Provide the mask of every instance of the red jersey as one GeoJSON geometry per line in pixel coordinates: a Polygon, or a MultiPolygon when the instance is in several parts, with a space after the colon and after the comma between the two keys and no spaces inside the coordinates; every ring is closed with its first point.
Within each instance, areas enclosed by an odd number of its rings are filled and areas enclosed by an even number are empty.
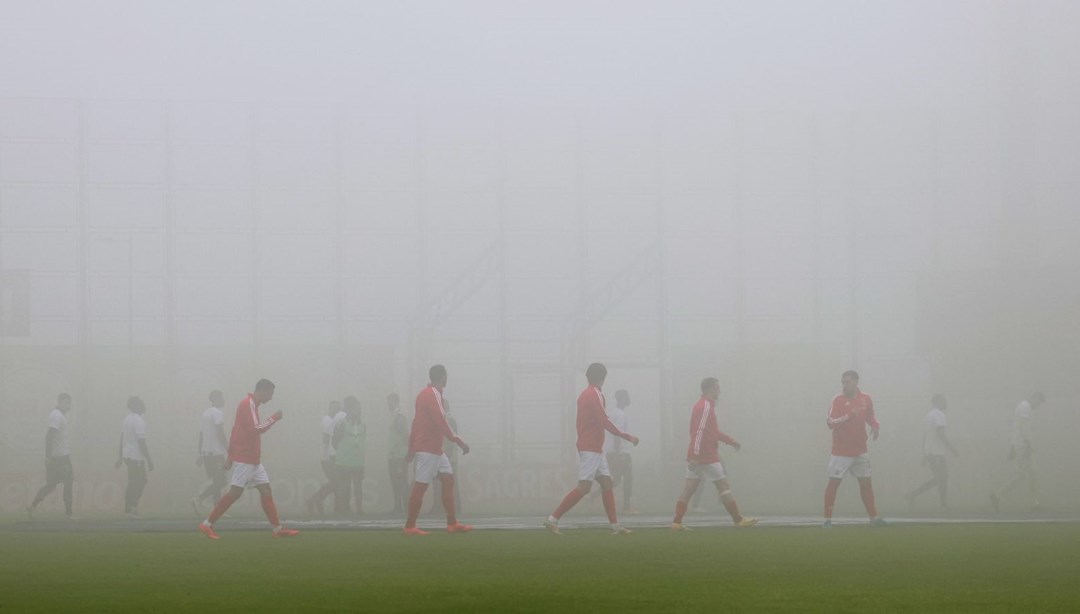
{"type": "Polygon", "coordinates": [[[879,427],[874,411],[872,400],[868,395],[858,391],[853,399],[841,394],[836,396],[833,400],[827,419],[827,425],[833,432],[832,456],[856,457],[867,453],[867,425],[875,429],[879,427]]]}
{"type": "Polygon", "coordinates": [[[238,406],[229,444],[229,459],[234,462],[257,465],[261,462],[261,436],[277,421],[271,417],[261,422],[258,414],[259,404],[255,399],[253,394],[249,394],[238,406]]]}
{"type": "Polygon", "coordinates": [[[577,448],[579,452],[591,452],[602,453],[605,436],[605,430],[622,439],[631,440],[631,436],[621,430],[611,422],[606,412],[606,401],[600,389],[593,385],[589,385],[579,396],[577,403],[577,417],[576,421],[577,435],[577,448]]]}
{"type": "Polygon", "coordinates": [[[455,433],[446,420],[442,397],[442,390],[430,384],[418,394],[415,403],[415,414],[409,439],[409,454],[424,452],[439,455],[443,454],[443,439],[448,439],[458,445],[462,443],[461,438],[455,433]]]}
{"type": "Polygon", "coordinates": [[[736,445],[736,440],[719,430],[714,403],[707,398],[703,397],[693,406],[690,422],[690,441],[687,454],[687,462],[698,464],[710,464],[720,462],[718,451],[719,443],[723,442],[729,445],[736,445]]]}

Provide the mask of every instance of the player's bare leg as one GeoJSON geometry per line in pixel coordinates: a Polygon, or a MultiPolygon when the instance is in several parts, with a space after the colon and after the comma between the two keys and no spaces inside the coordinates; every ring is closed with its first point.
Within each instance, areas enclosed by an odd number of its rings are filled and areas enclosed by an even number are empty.
{"type": "Polygon", "coordinates": [[[407,519],[404,531],[405,535],[416,535],[420,536],[429,534],[425,531],[421,530],[416,527],[416,522],[419,515],[423,500],[424,495],[429,485],[421,482],[414,482],[408,503],[408,512],[407,519]]]}
{"type": "Polygon", "coordinates": [[[830,478],[827,485],[824,496],[824,519],[823,528],[831,528],[832,524],[832,516],[836,498],[842,479],[840,478],[830,478]]]}
{"type": "Polygon", "coordinates": [[[872,525],[878,527],[888,526],[889,523],[878,513],[875,502],[875,498],[872,486],[872,480],[868,477],[858,477],[858,481],[860,489],[860,495],[869,518],[872,525]]]}
{"type": "Polygon", "coordinates": [[[700,486],[700,479],[694,478],[689,478],[685,480],[683,490],[676,502],[675,515],[671,527],[672,531],[689,531],[689,528],[683,526],[682,521],[687,509],[689,503],[700,486]]]}
{"type": "Polygon", "coordinates": [[[232,504],[243,496],[244,490],[242,487],[233,485],[226,494],[220,498],[209,515],[199,526],[199,530],[212,539],[219,539],[218,535],[214,530],[213,526],[220,517],[230,508],[232,504]]]}
{"type": "Polygon", "coordinates": [[[564,498],[556,509],[544,522],[544,526],[557,535],[561,535],[558,525],[560,518],[571,509],[589,493],[592,487],[592,481],[588,480],[580,480],[575,488],[572,489],[564,498]]]}
{"type": "Polygon", "coordinates": [[[600,475],[595,478],[601,489],[601,495],[604,507],[612,530],[612,534],[617,535],[630,534],[630,530],[621,526],[618,521],[617,516],[613,482],[611,476],[600,475]]]}
{"type": "Polygon", "coordinates": [[[279,519],[275,504],[272,495],[270,484],[259,484],[255,486],[260,493],[261,505],[267,518],[271,524],[274,537],[291,537],[299,534],[299,531],[283,527],[279,519]]]}
{"type": "Polygon", "coordinates": [[[738,509],[736,501],[731,491],[730,485],[726,479],[721,479],[714,482],[716,488],[721,502],[731,517],[737,527],[747,527],[752,526],[758,523],[758,518],[749,518],[742,516],[738,509]]]}

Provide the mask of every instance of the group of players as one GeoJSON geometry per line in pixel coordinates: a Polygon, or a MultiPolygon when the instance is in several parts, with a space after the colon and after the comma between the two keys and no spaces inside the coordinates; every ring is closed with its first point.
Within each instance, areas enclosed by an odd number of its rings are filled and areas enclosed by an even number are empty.
{"type": "MultiPolygon", "coordinates": [[[[443,394],[448,378],[445,366],[435,365],[429,371],[429,383],[416,397],[414,418],[410,430],[396,394],[387,398],[392,417],[389,462],[396,511],[406,510],[405,535],[427,535],[416,526],[425,493],[433,482],[440,487],[437,496],[445,512],[448,532],[459,533],[474,529],[456,519],[456,478],[449,448],[456,447],[468,455],[469,447],[448,418],[448,404],[443,394]],[[405,502],[407,465],[413,463],[413,485],[405,502]]],[[[269,476],[261,461],[261,436],[284,417],[279,410],[263,420],[259,410],[274,398],[275,384],[263,378],[238,405],[230,437],[226,441],[222,392],[211,392],[211,405],[200,418],[199,459],[210,481],[191,503],[200,517],[202,502],[213,499],[213,508],[198,527],[210,539],[220,539],[213,526],[249,488],[257,489],[274,537],[293,537],[299,532],[282,526],[273,499],[269,476]]],[[[626,431],[623,410],[630,402],[624,391],[617,393],[618,409],[610,414],[602,390],[608,374],[604,364],[592,363],[585,372],[588,385],[577,398],[578,482],[542,524],[553,533],[560,536],[559,520],[591,491],[593,481],[600,485],[601,497],[613,535],[631,533],[618,522],[610,461],[629,462],[609,444],[605,454],[606,434],[637,447],[639,439],[626,431]]],[[[871,397],[860,390],[858,372],[848,371],[841,376],[842,391],[833,400],[825,421],[833,436],[824,499],[824,528],[832,527],[832,512],[841,481],[849,474],[856,478],[871,526],[889,525],[875,506],[867,439],[878,439],[879,427],[871,397]]],[[[719,429],[716,407],[720,394],[719,380],[710,376],[701,381],[701,397],[691,411],[684,487],[675,504],[671,530],[688,531],[682,522],[689,503],[704,479],[712,482],[736,527],[753,527],[759,520],[741,515],[718,452],[721,442],[739,451],[739,442],[719,429]]],[[[347,510],[351,492],[355,494],[357,514],[361,509],[365,432],[357,398],[349,396],[342,406],[334,402],[323,422],[323,466],[327,481],[308,502],[309,511],[321,510],[323,499],[333,493],[338,511],[347,510]]],[[[136,519],[139,500],[153,463],[146,440],[145,404],[137,396],[128,400],[129,413],[123,421],[116,469],[126,464],[129,482],[125,494],[125,513],[136,519]]],[[[66,513],[71,519],[73,471],[68,444],[66,414],[71,410],[71,396],[60,394],[56,408],[49,414],[46,441],[46,482],[27,508],[28,515],[61,483],[66,513]]],[[[908,495],[909,504],[922,493],[936,487],[943,507],[947,506],[947,453],[958,453],[946,434],[946,398],[935,394],[924,427],[924,456],[933,477],[908,495]]],[[[1037,507],[1037,482],[1033,467],[1030,420],[1033,411],[1045,402],[1042,393],[1035,393],[1016,408],[1010,458],[1016,463],[1017,475],[988,498],[996,511],[1002,496],[1026,482],[1037,507]]]]}

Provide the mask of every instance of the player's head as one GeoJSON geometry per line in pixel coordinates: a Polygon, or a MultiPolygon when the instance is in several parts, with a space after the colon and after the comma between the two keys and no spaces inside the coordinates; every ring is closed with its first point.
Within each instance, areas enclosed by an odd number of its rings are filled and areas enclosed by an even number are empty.
{"type": "Polygon", "coordinates": [[[1032,408],[1036,408],[1042,405],[1045,401],[1045,397],[1042,392],[1037,391],[1032,394],[1028,400],[1032,408]]]}
{"type": "Polygon", "coordinates": [[[944,394],[940,393],[935,393],[932,397],[931,401],[932,407],[943,411],[947,410],[947,400],[944,394]]]}
{"type": "Polygon", "coordinates": [[[616,406],[621,409],[631,406],[631,401],[630,396],[627,390],[623,389],[618,389],[615,393],[616,406]]]}
{"type": "Polygon", "coordinates": [[[859,379],[859,374],[854,370],[849,370],[842,373],[841,381],[844,395],[853,396],[858,389],[859,379]]]}
{"type": "Polygon", "coordinates": [[[127,407],[130,412],[137,414],[141,414],[145,413],[146,408],[144,402],[139,396],[133,396],[128,399],[127,403],[127,407]]]}
{"type": "Polygon", "coordinates": [[[429,380],[432,385],[440,388],[445,387],[448,379],[446,367],[440,364],[435,364],[429,370],[429,380]]]}
{"type": "Polygon", "coordinates": [[[608,372],[606,367],[600,363],[591,363],[586,371],[586,377],[589,384],[599,387],[602,387],[606,379],[608,372]]]}
{"type": "Polygon", "coordinates": [[[337,415],[342,409],[342,405],[340,401],[334,400],[329,403],[328,408],[328,415],[332,417],[337,415]]]}
{"type": "Polygon", "coordinates": [[[57,398],[57,403],[56,407],[63,413],[67,413],[71,408],[71,404],[72,398],[70,394],[66,393],[60,393],[57,398]]]}
{"type": "Polygon", "coordinates": [[[223,393],[219,390],[212,390],[209,395],[209,400],[212,406],[216,408],[221,408],[224,404],[224,398],[223,393]]]}
{"type": "Polygon", "coordinates": [[[715,402],[720,397],[720,384],[718,379],[714,377],[707,377],[702,380],[700,385],[702,396],[715,402]]]}
{"type": "Polygon", "coordinates": [[[351,395],[344,398],[344,410],[349,418],[356,420],[359,420],[361,416],[361,404],[357,397],[351,395]]]}
{"type": "Polygon", "coordinates": [[[269,380],[264,378],[259,380],[255,386],[254,397],[260,404],[265,404],[272,400],[275,390],[275,384],[269,380]]]}
{"type": "Polygon", "coordinates": [[[396,411],[400,406],[400,396],[396,393],[390,393],[386,398],[387,402],[387,406],[390,411],[396,411]]]}

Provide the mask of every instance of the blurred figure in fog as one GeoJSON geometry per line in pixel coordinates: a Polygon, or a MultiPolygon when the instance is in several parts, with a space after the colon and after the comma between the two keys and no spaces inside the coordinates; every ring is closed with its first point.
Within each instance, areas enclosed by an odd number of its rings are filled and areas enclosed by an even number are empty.
{"type": "Polygon", "coordinates": [[[398,393],[392,393],[386,397],[388,409],[391,414],[391,423],[388,438],[388,464],[389,476],[394,503],[392,514],[405,514],[408,486],[408,464],[406,460],[408,453],[409,426],[408,420],[400,407],[400,399],[398,393]]]}
{"type": "Polygon", "coordinates": [[[127,403],[129,413],[122,422],[119,455],[114,468],[119,469],[121,465],[126,465],[128,478],[125,494],[125,512],[130,519],[139,519],[138,506],[148,479],[146,474],[154,468],[146,440],[147,426],[144,417],[146,406],[140,397],[132,396],[127,403]]]}
{"type": "Polygon", "coordinates": [[[197,517],[202,518],[204,513],[201,509],[201,503],[209,498],[215,505],[220,498],[227,481],[226,472],[224,468],[227,450],[227,441],[224,430],[224,396],[220,390],[214,390],[209,394],[210,407],[204,411],[200,418],[200,428],[198,438],[198,453],[197,464],[203,467],[210,481],[192,501],[192,506],[197,517]]]}
{"type": "Polygon", "coordinates": [[[1009,460],[1015,463],[1016,474],[1010,481],[989,496],[990,501],[995,511],[999,511],[1001,498],[1010,493],[1017,487],[1027,482],[1033,511],[1041,508],[1039,500],[1039,484],[1033,457],[1034,451],[1032,439],[1032,414],[1046,401],[1042,392],[1036,392],[1019,404],[1014,411],[1013,431],[1012,442],[1009,453],[1009,460]]]}
{"type": "Polygon", "coordinates": [[[56,407],[51,411],[47,419],[47,428],[45,442],[45,454],[46,482],[37,493],[32,502],[26,509],[31,520],[37,507],[58,485],[63,484],[63,498],[66,518],[75,519],[73,515],[73,472],[68,439],[67,415],[71,409],[71,395],[62,392],[57,399],[56,407]]]}
{"type": "MultiPolygon", "coordinates": [[[[626,441],[609,433],[605,433],[605,441],[604,450],[607,457],[613,480],[613,488],[618,488],[621,483],[623,499],[622,512],[627,513],[637,513],[630,505],[633,486],[633,469],[630,451],[631,447],[626,441]]],[[[627,390],[621,389],[615,392],[615,407],[608,412],[609,419],[617,428],[625,432],[629,432],[629,423],[626,410],[631,404],[630,396],[627,390]]]]}
{"type": "Polygon", "coordinates": [[[909,507],[913,506],[915,500],[918,496],[932,488],[937,487],[941,508],[945,509],[947,505],[947,490],[948,468],[946,457],[947,452],[957,457],[957,451],[947,436],[945,412],[947,408],[947,401],[944,395],[939,393],[934,395],[932,399],[932,407],[926,416],[924,423],[923,454],[924,464],[928,465],[932,474],[932,478],[911,492],[907,497],[909,507]]]}
{"type": "Polygon", "coordinates": [[[366,442],[366,426],[362,421],[360,401],[354,396],[349,396],[344,399],[345,420],[335,428],[333,443],[336,452],[335,461],[337,468],[336,473],[338,482],[335,497],[335,512],[346,515],[349,511],[350,494],[354,495],[357,515],[362,514],[362,484],[364,477],[366,442]]]}
{"type": "Polygon", "coordinates": [[[340,402],[335,400],[329,403],[327,415],[323,417],[321,422],[322,438],[322,453],[321,466],[326,480],[307,502],[307,509],[309,513],[324,513],[324,501],[327,496],[336,493],[338,480],[335,458],[336,452],[333,442],[334,434],[337,426],[344,421],[346,415],[340,402]]]}

